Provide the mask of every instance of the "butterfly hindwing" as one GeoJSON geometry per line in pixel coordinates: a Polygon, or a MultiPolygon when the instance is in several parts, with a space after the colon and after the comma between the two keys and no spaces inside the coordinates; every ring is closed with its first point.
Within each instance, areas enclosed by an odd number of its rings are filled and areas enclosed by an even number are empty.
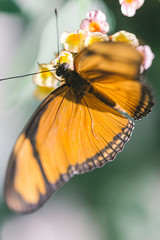
{"type": "Polygon", "coordinates": [[[86,92],[83,96],[78,94],[77,92],[65,85],[63,85],[53,92],[40,106],[31,120],[28,125],[18,139],[14,147],[10,160],[6,177],[6,185],[5,195],[8,206],[14,211],[20,213],[24,213],[33,211],[40,207],[49,197],[55,191],[72,177],[76,174],[81,174],[99,167],[103,166],[106,162],[114,159],[118,152],[122,150],[125,144],[129,140],[133,127],[133,123],[115,110],[110,106],[97,99],[94,95],[86,92]]]}
{"type": "Polygon", "coordinates": [[[140,76],[139,72],[142,61],[142,57],[140,53],[132,47],[126,44],[121,43],[105,42],[99,42],[101,43],[94,44],[80,52],[75,59],[75,68],[77,72],[90,81],[95,90],[101,93],[101,94],[110,98],[116,103],[115,107],[121,109],[125,111],[131,116],[135,119],[139,119],[143,117],[149,113],[153,105],[153,99],[151,91],[149,86],[145,83],[139,80],[140,76]]]}

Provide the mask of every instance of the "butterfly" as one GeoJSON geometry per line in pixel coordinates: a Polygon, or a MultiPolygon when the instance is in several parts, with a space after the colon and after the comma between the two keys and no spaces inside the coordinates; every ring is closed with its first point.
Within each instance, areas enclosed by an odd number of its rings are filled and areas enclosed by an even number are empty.
{"type": "Polygon", "coordinates": [[[39,106],[18,138],[11,154],[7,170],[5,182],[5,197],[8,207],[13,211],[17,213],[27,213],[32,212],[39,208],[51,195],[54,192],[71,179],[75,174],[82,174],[104,165],[108,162],[113,160],[122,149],[130,138],[134,125],[133,121],[127,116],[127,114],[134,119],[140,119],[149,113],[154,103],[150,88],[147,83],[141,80],[140,69],[142,61],[142,57],[140,53],[132,47],[126,44],[109,42],[98,42],[82,50],[75,56],[74,63],[74,70],[70,69],[67,63],[59,63],[55,66],[57,77],[61,76],[64,81],[64,83],[50,94],[39,106]]]}

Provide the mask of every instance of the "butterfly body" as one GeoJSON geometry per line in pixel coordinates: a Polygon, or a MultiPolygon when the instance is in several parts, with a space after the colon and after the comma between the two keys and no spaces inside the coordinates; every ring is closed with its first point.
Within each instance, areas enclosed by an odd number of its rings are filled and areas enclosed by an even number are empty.
{"type": "Polygon", "coordinates": [[[102,166],[108,161],[112,161],[123,148],[130,138],[133,129],[134,123],[123,114],[124,111],[133,118],[137,119],[141,118],[150,112],[153,105],[153,100],[150,88],[140,80],[140,75],[139,71],[142,60],[142,56],[134,49],[126,44],[101,42],[93,45],[83,50],[75,57],[74,64],[74,70],[71,70],[66,63],[56,65],[56,72],[57,76],[61,76],[65,83],[54,91],[42,102],[17,140],[13,149],[10,159],[7,171],[5,185],[5,196],[7,204],[12,211],[20,213],[26,213],[34,211],[38,208],[61,186],[76,174],[81,174],[102,166]]]}
{"type": "Polygon", "coordinates": [[[57,76],[61,76],[64,80],[66,84],[79,94],[82,95],[83,95],[84,91],[90,91],[88,90],[92,87],[91,86],[90,82],[85,79],[78,73],[74,70],[72,70],[70,69],[68,64],[66,63],[61,63],[63,64],[58,64],[56,68],[57,68],[56,73],[57,76]]]}

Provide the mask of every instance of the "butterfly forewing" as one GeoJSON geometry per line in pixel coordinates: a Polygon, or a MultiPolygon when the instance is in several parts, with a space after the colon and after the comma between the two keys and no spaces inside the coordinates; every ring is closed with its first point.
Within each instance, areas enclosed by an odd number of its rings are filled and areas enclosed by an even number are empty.
{"type": "Polygon", "coordinates": [[[114,43],[110,42],[108,43],[103,42],[94,44],[87,48],[82,51],[75,59],[75,65],[76,71],[91,82],[96,91],[100,92],[103,95],[112,99],[116,104],[116,108],[119,108],[119,106],[131,116],[136,119],[140,119],[150,112],[153,105],[153,99],[151,91],[149,86],[145,83],[140,81],[140,66],[142,62],[142,57],[140,53],[132,47],[126,44],[120,43],[114,43]]]}

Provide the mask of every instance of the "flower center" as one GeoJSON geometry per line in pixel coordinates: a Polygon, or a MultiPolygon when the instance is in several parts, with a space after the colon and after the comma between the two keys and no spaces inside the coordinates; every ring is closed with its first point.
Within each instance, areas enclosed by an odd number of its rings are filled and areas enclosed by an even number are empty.
{"type": "Polygon", "coordinates": [[[52,76],[53,77],[52,73],[51,73],[49,68],[43,68],[41,69],[42,73],[40,73],[40,76],[41,77],[43,82],[45,82],[47,78],[52,76]],[[45,71],[48,71],[48,72],[45,72],[45,71]],[[44,72],[43,71],[44,71],[44,72]]]}
{"type": "Polygon", "coordinates": [[[91,22],[89,26],[89,31],[93,32],[97,32],[100,31],[100,27],[98,23],[94,22],[91,22]]]}
{"type": "Polygon", "coordinates": [[[124,0],[127,2],[125,3],[131,3],[135,1],[133,0],[124,0]]]}

